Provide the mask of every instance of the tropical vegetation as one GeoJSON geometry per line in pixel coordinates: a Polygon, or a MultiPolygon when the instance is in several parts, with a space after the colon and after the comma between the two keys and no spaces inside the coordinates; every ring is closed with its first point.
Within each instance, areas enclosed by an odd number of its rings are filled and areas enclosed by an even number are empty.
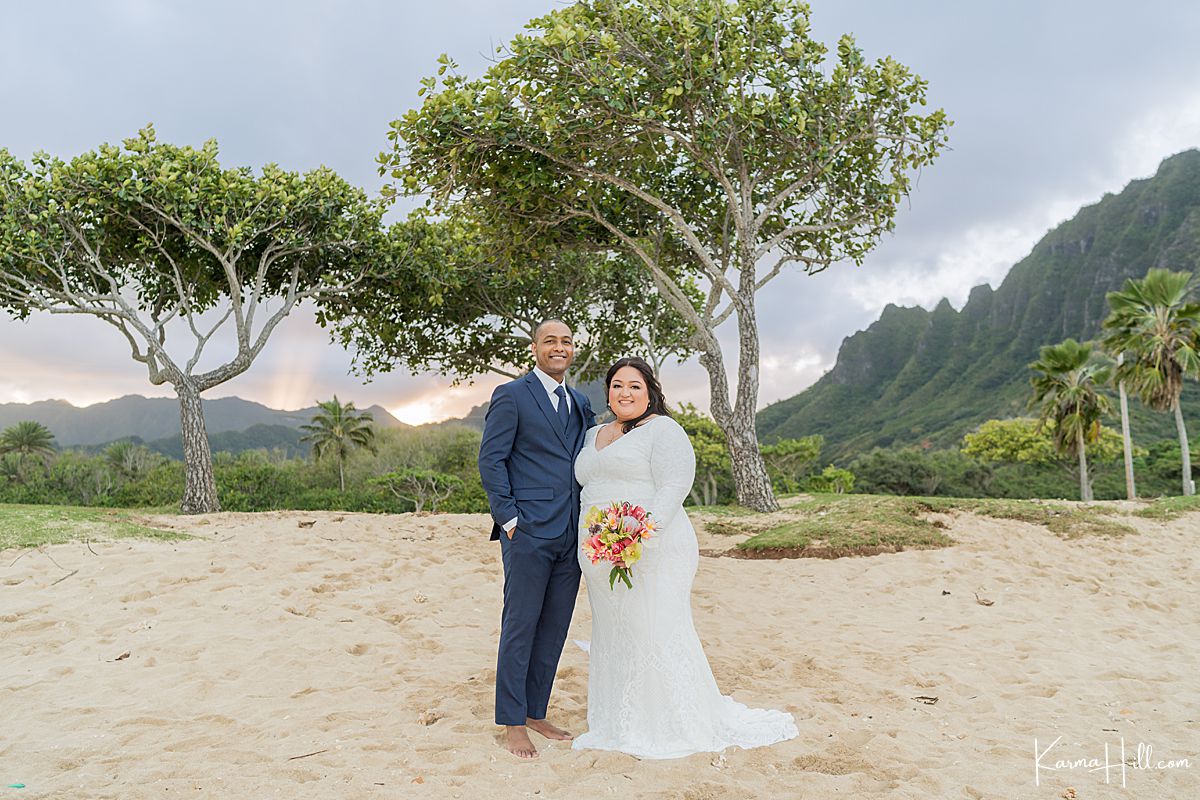
{"type": "Polygon", "coordinates": [[[1060,453],[1073,455],[1078,459],[1081,501],[1093,500],[1091,484],[1088,475],[1087,446],[1099,440],[1101,433],[1101,419],[1110,409],[1110,401],[1100,391],[1112,372],[1109,365],[1100,360],[1092,346],[1069,339],[1057,345],[1042,347],[1039,359],[1029,365],[1035,374],[1031,381],[1034,391],[1029,405],[1040,410],[1039,424],[1052,423],[1055,449],[1060,453]]]}
{"type": "Polygon", "coordinates": [[[704,0],[683,4],[669,0],[581,0],[530,22],[481,77],[468,78],[444,55],[437,75],[423,81],[424,103],[395,121],[389,134],[394,147],[381,155],[381,170],[397,179],[398,191],[427,196],[436,212],[465,207],[508,241],[579,242],[628,257],[650,277],[658,293],[692,330],[688,343],[709,375],[712,418],[724,434],[739,503],[761,510],[776,508],[775,492],[755,434],[761,346],[756,315],[756,293],[791,264],[812,274],[843,260],[860,263],[893,223],[917,171],[933,162],[946,143],[949,121],[941,110],[925,111],[926,81],[888,56],[871,62],[848,34],[839,40],[833,54],[812,36],[809,7],[797,0],[704,0]],[[717,328],[729,321],[737,330],[737,388],[733,390],[717,328]],[[686,288],[693,279],[704,293],[697,299],[686,288]]]}
{"type": "MultiPolygon", "coordinates": [[[[952,449],[983,421],[1025,415],[1029,389],[1027,365],[1038,357],[1039,348],[1072,337],[1081,342],[1103,339],[1103,322],[1110,313],[1106,294],[1120,290],[1128,279],[1142,279],[1150,269],[1165,265],[1176,271],[1200,272],[1200,150],[1190,149],[1163,160],[1156,173],[1083,207],[1071,218],[1047,232],[995,287],[977,285],[962,304],[943,301],[933,308],[887,306],[875,322],[843,340],[833,368],[805,391],[765,407],[758,415],[758,432],[764,442],[819,433],[825,438],[824,459],[843,465],[876,448],[952,449]]],[[[1135,400],[1130,405],[1130,423],[1140,446],[1177,435],[1172,414],[1160,414],[1135,400]]],[[[1190,385],[1181,396],[1182,417],[1194,427],[1200,419],[1200,391],[1190,391],[1190,385]]],[[[1197,467],[1196,444],[1192,445],[1193,477],[1197,467]]]]}
{"type": "Polygon", "coordinates": [[[1182,492],[1185,496],[1194,493],[1188,436],[1181,402],[1185,381],[1200,379],[1200,302],[1195,295],[1196,284],[1191,273],[1152,268],[1143,279],[1129,279],[1120,291],[1109,293],[1107,297],[1111,312],[1104,322],[1104,345],[1110,352],[1124,356],[1117,370],[1117,376],[1150,408],[1159,412],[1172,412],[1180,444],[1182,492]]]}
{"type": "Polygon", "coordinates": [[[314,459],[332,458],[338,466],[339,490],[345,492],[345,463],[352,450],[359,447],[375,450],[375,433],[372,423],[372,415],[368,412],[358,412],[353,403],[341,403],[336,395],[329,401],[318,401],[319,412],[310,423],[299,426],[308,433],[301,438],[301,442],[311,442],[314,459]]]}
{"type": "Polygon", "coordinates": [[[268,164],[257,174],[248,168],[222,168],[214,139],[197,148],[160,143],[152,126],[117,146],[105,144],[68,161],[38,153],[28,165],[0,148],[0,307],[18,320],[35,313],[92,315],[113,327],[154,385],[171,385],[180,401],[186,478],[180,508],[185,513],[210,512],[219,508],[200,395],[248,370],[282,319],[303,301],[347,294],[380,260],[382,207],[325,167],[302,175],[268,164]],[[214,365],[202,356],[220,330],[232,330],[237,349],[224,363],[214,365]]]}

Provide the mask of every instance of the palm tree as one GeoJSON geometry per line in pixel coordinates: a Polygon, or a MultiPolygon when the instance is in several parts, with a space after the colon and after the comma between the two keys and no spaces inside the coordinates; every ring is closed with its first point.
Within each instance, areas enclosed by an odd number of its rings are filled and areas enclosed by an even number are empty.
{"type": "Polygon", "coordinates": [[[1133,448],[1129,421],[1128,400],[1125,382],[1120,376],[1120,368],[1123,364],[1125,359],[1125,353],[1118,353],[1116,361],[1117,368],[1116,375],[1118,389],[1122,431],[1123,456],[1127,491],[1127,499],[1132,500],[1136,499],[1136,485],[1133,464],[1133,448]]]}
{"type": "Polygon", "coordinates": [[[1194,287],[1192,274],[1152,268],[1142,280],[1128,279],[1121,291],[1108,293],[1107,298],[1111,311],[1104,323],[1106,334],[1103,345],[1111,352],[1128,354],[1125,363],[1119,367],[1118,375],[1145,404],[1159,412],[1174,412],[1182,454],[1182,483],[1184,496],[1194,494],[1188,439],[1180,402],[1186,377],[1200,378],[1200,304],[1191,298],[1194,287]]]}
{"type": "Polygon", "coordinates": [[[161,459],[159,455],[145,446],[128,439],[114,442],[108,446],[104,452],[104,456],[110,466],[117,473],[128,480],[136,480],[143,475],[161,459]]]}
{"type": "Polygon", "coordinates": [[[1111,403],[1099,391],[1100,386],[1109,380],[1111,370],[1090,345],[1068,339],[1062,343],[1041,347],[1039,360],[1028,366],[1037,373],[1030,379],[1034,390],[1029,406],[1040,406],[1040,424],[1053,421],[1055,446],[1061,453],[1078,457],[1081,501],[1093,500],[1087,464],[1086,445],[1097,441],[1101,432],[1101,418],[1110,411],[1111,403]]]}
{"type": "Polygon", "coordinates": [[[369,412],[357,412],[353,403],[342,404],[335,395],[331,401],[317,402],[321,412],[312,417],[312,424],[300,425],[301,429],[310,432],[300,440],[313,442],[313,455],[318,460],[329,454],[335,455],[338,463],[340,491],[345,492],[344,467],[346,458],[355,447],[365,447],[375,453],[373,419],[369,412]]]}
{"type": "Polygon", "coordinates": [[[51,431],[43,425],[35,421],[21,421],[0,432],[0,454],[15,453],[22,457],[35,455],[44,458],[54,454],[55,450],[53,443],[55,437],[51,431]]]}

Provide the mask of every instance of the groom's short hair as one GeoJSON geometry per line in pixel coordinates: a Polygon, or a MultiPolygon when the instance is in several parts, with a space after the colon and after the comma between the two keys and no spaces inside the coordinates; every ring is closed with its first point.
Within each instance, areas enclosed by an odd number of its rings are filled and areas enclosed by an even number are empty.
{"type": "Polygon", "coordinates": [[[571,327],[560,319],[556,318],[549,318],[541,321],[535,328],[533,334],[533,341],[538,342],[542,329],[549,324],[559,324],[571,330],[571,327]]]}

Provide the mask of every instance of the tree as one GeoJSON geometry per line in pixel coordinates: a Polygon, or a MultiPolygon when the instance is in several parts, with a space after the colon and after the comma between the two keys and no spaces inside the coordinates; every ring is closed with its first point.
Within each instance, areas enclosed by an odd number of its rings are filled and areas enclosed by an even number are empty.
{"type": "Polygon", "coordinates": [[[2,472],[8,480],[17,483],[23,483],[26,477],[25,466],[28,459],[37,458],[45,468],[49,458],[56,453],[53,433],[43,425],[35,421],[21,421],[0,432],[0,457],[5,462],[2,472]]]}
{"type": "Polygon", "coordinates": [[[385,487],[398,498],[413,502],[416,512],[423,511],[425,504],[430,503],[430,510],[436,512],[439,503],[449,498],[454,492],[462,489],[465,483],[456,476],[428,469],[408,468],[401,470],[387,473],[370,480],[372,484],[385,487]]]}
{"type": "MultiPolygon", "coordinates": [[[[894,494],[914,496],[950,496],[969,497],[988,496],[994,475],[990,466],[954,450],[933,450],[918,446],[897,448],[876,448],[855,458],[848,466],[854,477],[853,487],[857,492],[894,494]]],[[[818,476],[811,476],[805,484],[810,491],[820,491],[812,486],[818,476]]]]}
{"type": "Polygon", "coordinates": [[[388,270],[349,295],[327,299],[320,311],[321,323],[331,325],[340,341],[355,352],[356,364],[367,375],[389,371],[399,362],[415,372],[433,371],[454,376],[456,383],[490,371],[512,378],[524,373],[529,367],[529,346],[538,323],[548,318],[560,318],[575,332],[577,355],[569,376],[572,383],[601,377],[613,361],[624,355],[642,355],[660,368],[669,357],[681,360],[691,353],[686,344],[691,332],[681,318],[662,300],[646,273],[628,258],[579,248],[549,247],[540,251],[524,238],[518,248],[459,213],[446,220],[432,221],[420,209],[391,230],[395,250],[406,258],[405,281],[397,281],[388,270]]]}
{"type": "MultiPolygon", "coordinates": [[[[1145,475],[1148,483],[1153,486],[1172,486],[1178,484],[1182,459],[1178,439],[1150,441],[1144,450],[1140,450],[1137,456],[1139,470],[1145,475]]],[[[1196,459],[1192,459],[1192,464],[1197,464],[1196,459]]],[[[1161,491],[1164,495],[1171,490],[1161,491]]]]}
{"type": "Polygon", "coordinates": [[[128,480],[138,480],[164,460],[163,456],[142,445],[126,439],[112,443],[106,448],[104,455],[108,463],[119,475],[128,480]]]}
{"type": "Polygon", "coordinates": [[[363,447],[375,453],[373,417],[369,412],[357,412],[353,402],[342,404],[335,395],[330,401],[316,401],[320,411],[312,419],[312,423],[299,426],[308,434],[301,438],[301,442],[312,442],[312,451],[315,459],[319,460],[329,455],[337,459],[340,491],[345,492],[345,481],[344,470],[345,462],[351,451],[357,447],[363,447]]]}
{"type": "Polygon", "coordinates": [[[732,472],[728,451],[722,431],[711,418],[698,411],[694,405],[685,403],[672,413],[675,419],[689,436],[696,458],[695,478],[691,491],[692,502],[697,505],[715,505],[721,502],[722,488],[728,485],[732,472]]]}
{"type": "Polygon", "coordinates": [[[22,468],[22,460],[20,455],[16,453],[5,453],[0,456],[0,477],[5,482],[19,484],[24,482],[24,476],[22,468]]]}
{"type": "Polygon", "coordinates": [[[917,448],[908,448],[897,450],[877,448],[859,456],[850,465],[850,469],[860,490],[869,493],[882,493],[915,496],[935,495],[943,481],[927,453],[917,448]]]}
{"type": "Polygon", "coordinates": [[[1109,399],[1098,391],[1110,378],[1111,368],[1100,359],[1091,345],[1068,339],[1059,344],[1041,347],[1039,359],[1028,366],[1036,373],[1030,380],[1034,391],[1029,407],[1040,406],[1039,425],[1053,421],[1053,439],[1057,452],[1074,455],[1078,459],[1081,501],[1093,500],[1088,472],[1086,447],[1100,438],[1102,417],[1111,411],[1109,399]]]}
{"type": "Polygon", "coordinates": [[[810,492],[843,494],[852,492],[855,484],[855,474],[849,470],[839,468],[831,464],[824,469],[820,474],[811,476],[806,480],[805,489],[810,492]]]}
{"type": "Polygon", "coordinates": [[[219,510],[200,394],[247,371],[278,324],[301,301],[349,292],[375,258],[382,209],[325,167],[300,175],[269,164],[257,176],[248,168],[224,169],[217,163],[218,145],[211,139],[198,149],[159,143],[151,126],[118,146],[104,145],[67,162],[38,153],[29,167],[0,149],[0,305],[20,320],[35,312],[92,315],[118,330],[155,385],[170,384],[179,396],[186,476],[181,512],[198,513],[219,510]],[[231,322],[237,350],[223,364],[200,366],[208,344],[231,322]],[[168,333],[182,329],[192,352],[168,352],[168,333]]]}
{"type": "Polygon", "coordinates": [[[1133,446],[1129,420],[1128,397],[1125,382],[1120,376],[1120,369],[1124,362],[1124,353],[1118,353],[1116,360],[1117,369],[1114,376],[1118,386],[1119,406],[1121,421],[1121,428],[1127,499],[1132,500],[1137,498],[1136,485],[1133,464],[1133,446]]]}
{"type": "Polygon", "coordinates": [[[840,39],[833,64],[825,65],[826,47],[810,37],[808,7],[797,0],[582,0],[531,22],[481,79],[468,80],[445,55],[438,76],[423,80],[424,104],[392,123],[393,150],[381,156],[381,170],[390,171],[405,192],[428,192],[434,208],[445,209],[465,200],[492,225],[608,247],[634,257],[652,278],[660,294],[693,330],[691,344],[710,377],[711,413],[727,440],[739,503],[762,511],[778,508],[755,434],[760,358],[755,294],[791,263],[815,273],[844,258],[860,263],[882,234],[893,227],[898,202],[911,190],[911,173],[932,162],[943,146],[949,124],[943,112],[912,113],[925,102],[926,82],[889,57],[869,64],[850,36],[840,39]],[[738,331],[736,396],[731,399],[730,378],[716,328],[732,319],[738,331]],[[706,296],[694,304],[677,277],[680,270],[696,277],[706,296]],[[659,259],[650,243],[665,235],[671,239],[667,260],[659,259]]]}
{"type": "Polygon", "coordinates": [[[14,453],[21,457],[32,456],[38,456],[44,459],[55,454],[54,437],[52,432],[42,424],[35,421],[21,421],[3,430],[0,434],[0,455],[14,453]]]}
{"type": "MultiPolygon", "coordinates": [[[[1057,448],[1055,434],[1056,424],[1052,418],[1040,423],[1036,418],[1020,417],[1003,420],[997,419],[985,421],[974,431],[963,436],[961,450],[963,454],[989,463],[1002,462],[1035,466],[1060,466],[1076,479],[1080,476],[1078,459],[1070,457],[1064,459],[1057,448]]],[[[1102,427],[1096,441],[1088,446],[1089,459],[1094,463],[1109,463],[1120,459],[1124,448],[1122,435],[1111,429],[1102,427]]],[[[1130,455],[1139,455],[1140,450],[1130,455]]]]}
{"type": "Polygon", "coordinates": [[[1174,411],[1182,458],[1182,488],[1184,496],[1194,494],[1187,432],[1182,413],[1180,400],[1186,378],[1200,379],[1200,303],[1193,299],[1193,274],[1152,268],[1144,278],[1127,280],[1121,291],[1107,293],[1111,313],[1104,323],[1104,346],[1110,353],[1127,355],[1118,369],[1118,376],[1151,408],[1160,412],[1174,411]]]}
{"type": "Polygon", "coordinates": [[[798,439],[783,439],[761,447],[761,452],[775,488],[782,492],[794,492],[798,490],[802,479],[816,462],[823,446],[823,437],[819,435],[811,435],[798,439]]]}
{"type": "Polygon", "coordinates": [[[1050,421],[1043,425],[1035,418],[1019,417],[1005,420],[995,419],[985,421],[976,430],[965,435],[962,441],[961,453],[988,462],[1002,462],[1041,465],[1056,463],[1059,458],[1052,433],[1054,423],[1050,421]]]}

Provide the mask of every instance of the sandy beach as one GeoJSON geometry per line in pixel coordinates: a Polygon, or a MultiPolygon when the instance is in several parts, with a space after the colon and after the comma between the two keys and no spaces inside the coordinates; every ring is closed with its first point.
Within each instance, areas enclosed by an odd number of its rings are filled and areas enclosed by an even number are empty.
{"type": "MultiPolygon", "coordinates": [[[[604,798],[1080,798],[1188,799],[1200,796],[1200,514],[1163,522],[1133,518],[1138,535],[1064,540],[1038,526],[965,514],[944,517],[954,547],[832,560],[702,558],[693,599],[698,629],[722,690],[749,704],[793,712],[802,735],[775,747],[650,763],[620,754],[576,751],[535,737],[542,757],[526,764],[505,753],[491,718],[501,594],[499,552],[484,517],[283,512],[148,518],[151,524],[199,537],[180,542],[98,541],[0,553],[0,788],[0,798],[604,798]],[[1058,760],[1104,760],[1107,743],[1111,770],[1051,769],[1058,760]],[[1192,766],[1163,766],[1188,757],[1192,766]]],[[[577,732],[586,728],[587,654],[568,640],[551,703],[551,719],[577,732]]],[[[589,640],[588,602],[581,590],[570,639],[589,640]]],[[[702,550],[725,550],[733,540],[700,532],[702,550]]]]}

